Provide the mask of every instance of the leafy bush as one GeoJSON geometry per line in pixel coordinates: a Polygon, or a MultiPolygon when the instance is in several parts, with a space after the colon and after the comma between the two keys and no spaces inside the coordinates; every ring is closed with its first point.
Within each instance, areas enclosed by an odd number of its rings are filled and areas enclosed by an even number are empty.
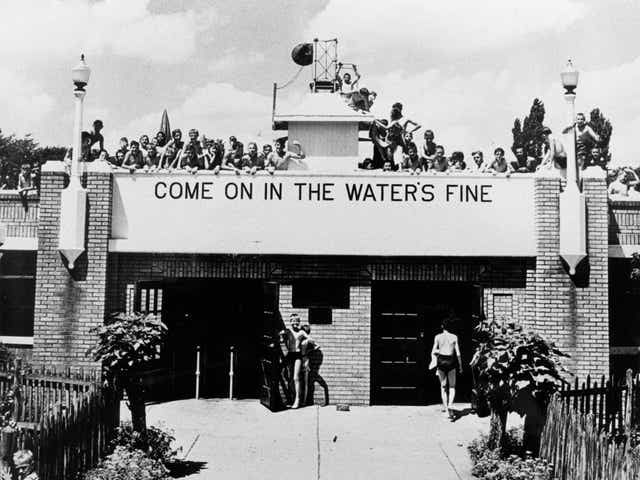
{"type": "MultiPolygon", "coordinates": [[[[508,430],[505,435],[503,445],[504,445],[503,456],[515,455],[519,455],[523,453],[523,429],[520,427],[515,427],[508,430]]],[[[490,450],[490,436],[487,434],[481,434],[478,438],[474,439],[467,447],[472,463],[476,463],[477,459],[484,455],[484,453],[490,450]]]]}
{"type": "Polygon", "coordinates": [[[551,480],[552,468],[547,462],[541,459],[528,457],[524,459],[516,455],[512,455],[504,459],[500,458],[498,450],[490,450],[482,457],[479,460],[472,470],[473,475],[483,480],[551,480]]]}
{"type": "Polygon", "coordinates": [[[109,319],[106,324],[90,330],[97,335],[96,343],[86,352],[93,360],[102,363],[106,380],[119,391],[126,391],[134,429],[144,436],[147,430],[146,425],[145,396],[140,374],[142,370],[157,358],[164,338],[169,330],[154,314],[135,314],[131,315],[117,314],[109,319]]]}
{"type": "Polygon", "coordinates": [[[83,480],[165,480],[169,479],[168,471],[161,461],[153,459],[140,450],[131,450],[122,446],[118,446],[111,455],[107,456],[100,464],[99,466],[86,472],[83,477],[83,480]]]}
{"type": "Polygon", "coordinates": [[[131,422],[125,422],[117,429],[116,436],[112,442],[115,447],[124,447],[130,450],[140,450],[146,453],[149,458],[160,461],[166,466],[176,461],[177,454],[181,451],[181,448],[174,450],[171,445],[175,438],[173,435],[173,431],[164,429],[160,426],[152,426],[147,429],[146,441],[141,434],[134,430],[131,422]]]}
{"type": "Polygon", "coordinates": [[[489,446],[494,448],[503,442],[502,438],[505,432],[508,412],[516,412],[525,418],[525,425],[527,449],[535,453],[539,450],[539,442],[547,406],[552,394],[556,392],[563,381],[561,372],[566,372],[559,359],[568,356],[556,348],[554,344],[536,333],[526,331],[514,323],[491,321],[483,321],[475,329],[475,340],[478,345],[471,363],[476,379],[476,390],[486,397],[492,412],[491,430],[493,442],[489,446]]]}
{"type": "MultiPolygon", "coordinates": [[[[514,411],[514,403],[521,394],[531,395],[545,406],[553,393],[557,391],[562,382],[561,373],[565,371],[559,358],[568,356],[556,348],[554,343],[546,340],[537,333],[525,331],[515,323],[501,323],[494,321],[483,321],[476,327],[475,336],[478,345],[471,363],[477,372],[478,386],[485,391],[493,410],[498,411],[514,411]]],[[[522,414],[527,412],[517,412],[522,414]]]]}
{"type": "Polygon", "coordinates": [[[521,428],[509,429],[504,438],[504,444],[502,454],[499,448],[489,449],[489,435],[483,434],[469,444],[468,449],[473,465],[472,474],[479,479],[488,480],[551,480],[552,467],[543,459],[527,457],[523,458],[520,455],[523,450],[523,432],[521,428]]]}

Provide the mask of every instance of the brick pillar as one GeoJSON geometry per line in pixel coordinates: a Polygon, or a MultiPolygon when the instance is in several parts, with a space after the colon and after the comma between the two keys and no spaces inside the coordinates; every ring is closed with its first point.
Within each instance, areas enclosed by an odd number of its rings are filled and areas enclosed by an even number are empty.
{"type": "Polygon", "coordinates": [[[87,365],[91,363],[85,354],[93,339],[88,330],[104,323],[105,311],[106,269],[111,217],[112,183],[110,170],[98,162],[87,164],[86,182],[87,194],[87,222],[85,251],[78,259],[73,271],[67,269],[58,250],[58,242],[61,196],[65,176],[62,162],[47,162],[43,167],[41,183],[40,218],[38,233],[39,240],[36,273],[36,296],[34,320],[34,361],[66,365],[87,365]]]}
{"type": "Polygon", "coordinates": [[[589,178],[584,180],[584,192],[587,203],[587,245],[588,257],[579,265],[576,277],[572,280],[559,255],[559,205],[560,181],[558,177],[541,177],[536,178],[535,192],[537,247],[537,255],[533,289],[535,293],[535,317],[532,322],[534,328],[546,337],[555,341],[562,350],[570,354],[572,358],[566,362],[567,369],[582,378],[587,374],[598,375],[609,373],[608,344],[608,279],[607,196],[604,178],[589,178]]]}
{"type": "Polygon", "coordinates": [[[609,373],[609,324],[608,233],[608,197],[605,172],[599,168],[592,167],[586,170],[583,176],[583,189],[586,199],[587,221],[587,246],[589,265],[588,287],[577,290],[577,299],[580,306],[580,316],[578,324],[578,348],[581,353],[579,364],[579,369],[583,374],[600,375],[609,373]]]}
{"type": "MultiPolygon", "coordinates": [[[[311,335],[318,343],[323,354],[323,360],[319,373],[328,385],[330,403],[347,403],[353,405],[370,405],[371,307],[371,285],[350,285],[350,303],[348,309],[332,309],[332,323],[327,325],[311,325],[312,330],[311,335]]],[[[292,308],[292,286],[285,284],[280,286],[280,312],[286,324],[291,313],[298,313],[302,322],[308,322],[308,309],[292,308]]],[[[320,385],[316,384],[314,398],[315,402],[322,402],[324,393],[320,385]]]]}

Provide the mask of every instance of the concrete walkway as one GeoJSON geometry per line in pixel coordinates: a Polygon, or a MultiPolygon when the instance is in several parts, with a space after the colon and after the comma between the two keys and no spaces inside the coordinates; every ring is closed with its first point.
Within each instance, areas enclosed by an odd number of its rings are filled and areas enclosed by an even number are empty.
{"type": "MultiPolygon", "coordinates": [[[[474,415],[465,415],[452,424],[438,406],[416,407],[353,407],[347,412],[336,411],[335,406],[321,407],[314,406],[272,414],[257,401],[185,400],[147,406],[148,424],[153,425],[162,422],[174,430],[177,441],[190,462],[203,462],[201,470],[183,477],[190,479],[296,480],[339,479],[357,480],[422,479],[455,480],[472,478],[466,445],[482,431],[488,431],[488,419],[479,419],[474,415]]],[[[461,410],[469,406],[461,404],[455,408],[461,410]]],[[[129,415],[123,408],[123,419],[129,415]]]]}

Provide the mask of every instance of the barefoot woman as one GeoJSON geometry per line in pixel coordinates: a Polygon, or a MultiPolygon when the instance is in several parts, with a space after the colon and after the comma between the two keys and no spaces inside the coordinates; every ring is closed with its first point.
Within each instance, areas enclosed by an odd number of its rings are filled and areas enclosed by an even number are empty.
{"type": "Polygon", "coordinates": [[[445,318],[442,323],[443,332],[435,336],[431,357],[435,359],[437,368],[436,372],[440,382],[443,407],[443,411],[449,411],[450,416],[455,397],[456,377],[456,368],[462,373],[462,365],[458,339],[456,335],[451,333],[452,321],[450,318],[445,318]]]}

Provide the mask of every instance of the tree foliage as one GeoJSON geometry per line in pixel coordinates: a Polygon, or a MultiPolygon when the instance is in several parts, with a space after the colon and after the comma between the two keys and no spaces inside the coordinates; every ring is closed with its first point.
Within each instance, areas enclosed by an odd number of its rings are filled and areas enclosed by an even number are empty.
{"type": "Polygon", "coordinates": [[[4,135],[0,129],[0,161],[6,161],[6,174],[9,178],[9,184],[16,184],[11,187],[16,188],[18,176],[22,163],[28,163],[34,166],[40,166],[48,160],[55,159],[62,160],[66,151],[65,147],[55,146],[48,146],[40,147],[30,134],[20,138],[14,135],[4,135]]]}
{"type": "Polygon", "coordinates": [[[610,141],[613,129],[610,120],[603,115],[599,108],[594,108],[590,113],[589,124],[596,134],[598,134],[600,138],[599,146],[604,157],[609,161],[611,157],[609,150],[610,141]]]}
{"type": "Polygon", "coordinates": [[[535,98],[530,109],[529,115],[524,117],[522,123],[518,117],[514,121],[514,125],[512,129],[513,142],[512,146],[512,150],[515,154],[515,149],[519,146],[524,147],[527,154],[535,158],[540,158],[542,154],[542,146],[544,142],[542,133],[545,111],[544,103],[537,98],[535,98]]]}
{"type": "Polygon", "coordinates": [[[530,451],[537,452],[547,406],[551,397],[559,388],[563,381],[562,373],[566,371],[561,362],[561,357],[568,357],[553,345],[538,334],[525,331],[519,326],[513,323],[499,323],[495,321],[483,321],[475,328],[475,339],[478,345],[471,363],[476,379],[476,389],[488,402],[492,412],[491,427],[492,448],[503,446],[508,412],[515,412],[525,417],[525,443],[530,451]]]}
{"type": "Polygon", "coordinates": [[[561,374],[567,370],[562,366],[561,357],[569,357],[555,347],[554,343],[546,340],[540,334],[525,331],[519,326],[513,323],[501,323],[494,321],[483,321],[476,328],[475,334],[478,345],[473,358],[472,363],[477,373],[478,387],[483,389],[493,410],[498,411],[518,411],[518,399],[523,395],[531,396],[546,405],[553,393],[557,391],[563,381],[561,374]]]}
{"type": "Polygon", "coordinates": [[[102,362],[107,381],[119,391],[126,391],[132,416],[133,428],[145,437],[147,432],[145,411],[144,392],[140,376],[141,371],[158,356],[161,345],[167,333],[167,327],[153,315],[136,314],[132,315],[119,315],[113,317],[104,325],[96,328],[92,331],[97,334],[97,343],[87,351],[94,361],[102,362]]]}
{"type": "Polygon", "coordinates": [[[136,315],[118,315],[114,317],[105,325],[98,327],[94,330],[98,337],[98,343],[88,351],[94,360],[102,362],[108,379],[116,380],[120,377],[141,369],[156,357],[168,328],[154,315],[134,314],[136,315]]]}

